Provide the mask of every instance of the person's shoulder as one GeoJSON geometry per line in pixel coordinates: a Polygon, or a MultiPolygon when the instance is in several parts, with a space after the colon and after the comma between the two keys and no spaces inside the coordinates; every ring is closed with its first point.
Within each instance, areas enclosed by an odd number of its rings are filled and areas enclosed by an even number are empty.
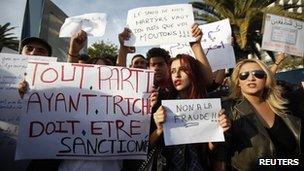
{"type": "Polygon", "coordinates": [[[234,106],[237,102],[239,100],[235,99],[229,97],[227,98],[222,98],[221,101],[223,107],[234,106]]]}

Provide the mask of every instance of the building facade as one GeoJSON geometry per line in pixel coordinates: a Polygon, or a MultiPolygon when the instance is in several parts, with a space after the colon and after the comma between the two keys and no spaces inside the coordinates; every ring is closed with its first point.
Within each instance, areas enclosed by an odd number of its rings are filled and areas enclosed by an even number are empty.
{"type": "Polygon", "coordinates": [[[21,36],[21,40],[27,37],[39,37],[45,40],[52,46],[53,52],[53,56],[58,58],[58,61],[66,61],[69,44],[69,38],[60,38],[59,35],[60,28],[68,16],[57,6],[50,0],[27,0],[24,14],[22,31],[21,36]]]}

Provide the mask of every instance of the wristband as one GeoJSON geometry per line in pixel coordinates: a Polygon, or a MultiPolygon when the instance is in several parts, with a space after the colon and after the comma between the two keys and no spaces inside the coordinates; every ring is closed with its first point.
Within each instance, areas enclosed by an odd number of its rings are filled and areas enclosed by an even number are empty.
{"type": "Polygon", "coordinates": [[[276,65],[280,65],[280,63],[275,63],[277,62],[273,63],[276,65]]]}
{"type": "Polygon", "coordinates": [[[74,58],[77,58],[79,56],[77,55],[73,55],[69,53],[68,54],[68,55],[74,58]]]}

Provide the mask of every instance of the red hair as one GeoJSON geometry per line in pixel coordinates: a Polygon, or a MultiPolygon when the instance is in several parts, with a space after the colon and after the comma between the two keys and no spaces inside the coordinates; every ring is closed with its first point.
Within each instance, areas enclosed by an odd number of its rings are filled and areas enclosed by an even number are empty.
{"type": "MultiPolygon", "coordinates": [[[[203,72],[201,63],[197,60],[191,56],[186,54],[180,54],[173,58],[169,61],[169,74],[171,79],[171,74],[170,69],[171,71],[171,66],[172,62],[176,60],[180,60],[181,65],[184,67],[185,67],[185,72],[188,76],[190,80],[190,86],[187,94],[190,95],[186,98],[191,99],[195,99],[202,98],[206,97],[207,93],[206,92],[206,86],[204,82],[202,82],[203,78],[205,77],[203,72]]],[[[170,87],[172,87],[172,95],[177,94],[177,92],[174,87],[172,81],[170,81],[170,87]]]]}

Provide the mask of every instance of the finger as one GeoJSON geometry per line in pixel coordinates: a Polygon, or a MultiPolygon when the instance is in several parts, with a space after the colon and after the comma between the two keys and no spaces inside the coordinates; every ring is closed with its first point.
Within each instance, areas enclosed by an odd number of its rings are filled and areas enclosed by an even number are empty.
{"type": "Polygon", "coordinates": [[[198,28],[196,29],[194,35],[195,33],[195,37],[197,37],[201,35],[201,29],[198,28]]]}
{"type": "Polygon", "coordinates": [[[129,47],[129,53],[134,53],[135,52],[135,48],[133,47],[129,47]]]}
{"type": "Polygon", "coordinates": [[[225,109],[221,109],[219,112],[219,115],[223,115],[225,111],[225,109]]]}
{"type": "Polygon", "coordinates": [[[219,121],[220,125],[225,125],[229,122],[228,121],[225,117],[224,119],[222,119],[219,121]]]}
{"type": "Polygon", "coordinates": [[[218,120],[220,121],[227,118],[226,117],[224,114],[220,114],[222,115],[219,115],[218,120]]]}
{"type": "Polygon", "coordinates": [[[191,28],[193,28],[198,27],[198,23],[194,23],[191,28]]]}

